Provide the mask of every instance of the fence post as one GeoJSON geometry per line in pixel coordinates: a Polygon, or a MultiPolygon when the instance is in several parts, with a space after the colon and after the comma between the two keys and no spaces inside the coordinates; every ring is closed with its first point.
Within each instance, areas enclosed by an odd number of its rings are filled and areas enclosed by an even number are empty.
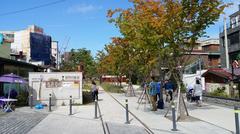
{"type": "Polygon", "coordinates": [[[49,112],[51,112],[51,97],[52,97],[50,93],[49,95],[49,112]]]}
{"type": "Polygon", "coordinates": [[[72,96],[70,96],[70,100],[69,105],[70,107],[70,111],[69,115],[72,115],[72,96]]]}
{"type": "Polygon", "coordinates": [[[234,106],[235,119],[236,133],[236,134],[240,134],[239,121],[239,115],[238,115],[240,112],[240,107],[236,106],[234,106]]]}
{"type": "Polygon", "coordinates": [[[172,111],[172,117],[173,127],[172,131],[177,131],[176,120],[175,109],[175,105],[173,104],[171,105],[172,111]]]}
{"type": "Polygon", "coordinates": [[[33,107],[33,94],[30,94],[30,106],[32,110],[33,107]]]}
{"type": "Polygon", "coordinates": [[[125,100],[126,106],[126,122],[124,123],[129,124],[130,124],[129,120],[129,116],[128,105],[128,99],[125,100]]]}
{"type": "Polygon", "coordinates": [[[96,98],[95,99],[95,119],[97,119],[97,108],[98,102],[96,98]]]}

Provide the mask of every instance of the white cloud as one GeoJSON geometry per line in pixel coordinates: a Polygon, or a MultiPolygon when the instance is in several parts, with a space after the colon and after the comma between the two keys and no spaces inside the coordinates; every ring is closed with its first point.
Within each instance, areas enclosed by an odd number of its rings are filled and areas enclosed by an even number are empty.
{"type": "Polygon", "coordinates": [[[74,5],[68,8],[67,12],[70,13],[81,13],[82,14],[94,11],[100,10],[103,8],[100,6],[96,6],[89,4],[90,5],[84,4],[80,4],[78,5],[74,5]]]}

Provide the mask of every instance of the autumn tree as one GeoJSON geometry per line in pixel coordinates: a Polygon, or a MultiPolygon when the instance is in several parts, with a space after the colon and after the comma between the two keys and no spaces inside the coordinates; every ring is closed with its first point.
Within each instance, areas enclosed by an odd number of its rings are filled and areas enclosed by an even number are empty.
{"type": "MultiPolygon", "coordinates": [[[[157,62],[165,60],[166,61],[164,65],[168,68],[179,86],[182,84],[182,80],[181,75],[185,67],[188,62],[189,57],[185,56],[187,53],[191,53],[193,48],[196,46],[196,41],[205,35],[205,29],[215,22],[219,17],[223,10],[227,5],[220,0],[203,0],[205,1],[197,0],[194,1],[190,0],[131,0],[133,7],[128,9],[121,9],[109,10],[108,15],[110,22],[114,23],[119,29],[125,40],[127,40],[129,45],[132,46],[138,50],[142,50],[152,57],[150,64],[152,63],[157,64],[157,62]]],[[[148,72],[155,67],[154,66],[145,66],[144,70],[146,69],[148,72]],[[151,67],[148,71],[147,67],[151,67]]]]}

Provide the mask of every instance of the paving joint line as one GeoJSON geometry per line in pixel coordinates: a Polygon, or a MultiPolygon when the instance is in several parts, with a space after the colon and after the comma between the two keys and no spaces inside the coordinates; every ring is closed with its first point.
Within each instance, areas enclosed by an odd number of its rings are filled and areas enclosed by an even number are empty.
{"type": "MultiPolygon", "coordinates": [[[[129,110],[127,111],[137,120],[143,125],[145,129],[148,134],[154,134],[154,132],[142,121],[134,114],[129,110]]],[[[127,108],[122,104],[114,97],[109,93],[105,91],[108,95],[109,95],[119,104],[125,109],[127,108]]]]}

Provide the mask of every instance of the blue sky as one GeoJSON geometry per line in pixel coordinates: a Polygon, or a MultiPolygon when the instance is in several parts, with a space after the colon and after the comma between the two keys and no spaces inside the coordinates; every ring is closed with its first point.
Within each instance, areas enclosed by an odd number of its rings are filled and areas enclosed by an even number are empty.
{"type": "MultiPolygon", "coordinates": [[[[0,16],[0,31],[5,30],[20,30],[25,28],[29,25],[34,24],[44,28],[45,33],[52,36],[53,40],[59,41],[60,47],[67,43],[67,38],[70,38],[69,44],[67,50],[74,48],[82,48],[84,47],[92,51],[94,55],[99,50],[103,49],[104,45],[110,42],[110,38],[116,36],[120,35],[119,31],[115,27],[113,24],[108,23],[106,15],[108,9],[122,8],[126,8],[132,5],[126,0],[66,0],[58,4],[45,7],[16,14],[1,16],[4,13],[36,6],[44,4],[51,2],[58,1],[56,0],[1,0],[0,16]]],[[[217,23],[213,26],[210,26],[207,30],[208,35],[211,37],[218,37],[219,31],[219,27],[223,25],[223,19],[222,15],[217,23]]],[[[238,4],[240,4],[240,0],[224,0],[227,2],[234,2],[233,6],[226,10],[226,14],[228,15],[238,10],[238,4]]]]}

